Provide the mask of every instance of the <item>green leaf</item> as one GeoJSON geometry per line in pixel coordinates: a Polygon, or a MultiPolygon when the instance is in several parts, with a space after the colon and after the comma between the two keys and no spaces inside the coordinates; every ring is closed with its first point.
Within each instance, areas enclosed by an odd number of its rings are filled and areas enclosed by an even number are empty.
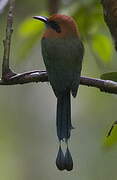
{"type": "Polygon", "coordinates": [[[107,80],[111,80],[117,82],[117,72],[108,72],[110,73],[105,73],[101,75],[101,79],[107,80]]]}
{"type": "Polygon", "coordinates": [[[28,18],[22,22],[19,27],[18,30],[19,35],[23,38],[26,38],[31,37],[35,35],[36,35],[36,34],[41,32],[44,26],[45,25],[41,22],[31,18],[28,18]]]}
{"type": "MultiPolygon", "coordinates": [[[[36,43],[39,39],[43,30],[44,26],[44,25],[45,24],[40,21],[36,20],[31,17],[29,19],[29,17],[27,18],[19,25],[18,30],[17,32],[19,37],[20,37],[20,47],[18,47],[19,51],[18,49],[18,57],[17,62],[18,62],[24,59],[31,51],[31,50],[36,43]]],[[[42,13],[40,14],[44,15],[46,14],[42,13]]]]}
{"type": "Polygon", "coordinates": [[[88,36],[91,35],[92,38],[92,35],[96,34],[99,29],[100,31],[100,25],[101,27],[103,23],[103,19],[101,15],[99,3],[94,2],[94,1],[90,0],[90,2],[86,1],[86,3],[79,3],[79,6],[76,6],[77,8],[72,15],[78,24],[79,29],[83,37],[84,35],[85,39],[87,35],[88,36]]]}
{"type": "Polygon", "coordinates": [[[117,143],[117,126],[115,126],[112,131],[110,136],[109,137],[105,137],[104,140],[104,146],[106,147],[110,147],[115,144],[117,143]]]}
{"type": "Polygon", "coordinates": [[[113,48],[111,38],[110,40],[107,36],[100,34],[96,34],[93,38],[92,42],[92,46],[93,50],[99,57],[103,62],[107,63],[111,61],[112,59],[112,50],[113,48]]]}

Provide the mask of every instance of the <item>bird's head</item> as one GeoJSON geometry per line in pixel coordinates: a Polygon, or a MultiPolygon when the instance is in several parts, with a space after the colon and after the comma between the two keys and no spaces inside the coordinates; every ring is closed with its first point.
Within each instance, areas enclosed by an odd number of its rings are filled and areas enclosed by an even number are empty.
{"type": "Polygon", "coordinates": [[[45,34],[44,32],[44,37],[53,38],[59,38],[72,37],[76,36],[79,37],[79,33],[75,22],[72,17],[64,15],[56,14],[48,18],[47,17],[39,16],[34,16],[33,18],[41,21],[45,23],[47,28],[45,34]]]}

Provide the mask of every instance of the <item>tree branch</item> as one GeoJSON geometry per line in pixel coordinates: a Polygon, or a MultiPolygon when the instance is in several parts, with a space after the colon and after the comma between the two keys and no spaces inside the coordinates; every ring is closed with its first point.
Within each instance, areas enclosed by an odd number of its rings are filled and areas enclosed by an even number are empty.
{"type": "MultiPolygon", "coordinates": [[[[34,82],[47,82],[48,80],[48,76],[46,71],[43,71],[35,70],[33,71],[26,72],[19,74],[15,75],[11,77],[7,77],[9,78],[5,81],[1,80],[0,83],[0,85],[9,85],[24,84],[34,82]]],[[[84,77],[82,76],[80,79],[80,84],[83,85],[93,87],[99,88],[101,91],[109,93],[117,94],[117,83],[113,81],[107,80],[103,80],[94,78],[84,77]]]]}
{"type": "Polygon", "coordinates": [[[14,10],[15,0],[10,0],[9,10],[7,18],[6,33],[6,37],[4,41],[3,39],[4,49],[3,61],[2,68],[2,79],[5,79],[6,78],[6,74],[9,73],[9,75],[12,74],[10,75],[14,75],[14,72],[13,74],[9,67],[9,60],[10,52],[11,38],[13,30],[12,27],[13,22],[13,18],[14,10]]]}

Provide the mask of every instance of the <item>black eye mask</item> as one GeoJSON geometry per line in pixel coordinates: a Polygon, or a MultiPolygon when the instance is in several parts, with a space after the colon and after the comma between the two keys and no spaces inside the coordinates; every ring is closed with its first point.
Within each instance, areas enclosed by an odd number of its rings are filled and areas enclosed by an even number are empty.
{"type": "Polygon", "coordinates": [[[48,25],[58,33],[62,32],[61,31],[61,29],[59,25],[56,21],[48,21],[48,25]]]}

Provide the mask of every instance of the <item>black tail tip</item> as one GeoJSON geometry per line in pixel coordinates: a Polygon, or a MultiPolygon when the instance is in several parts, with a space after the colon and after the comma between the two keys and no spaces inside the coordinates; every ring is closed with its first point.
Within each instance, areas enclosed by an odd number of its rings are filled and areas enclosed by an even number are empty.
{"type": "Polygon", "coordinates": [[[68,148],[69,147],[67,147],[64,160],[65,168],[68,172],[69,171],[73,170],[73,160],[70,152],[68,148]]]}
{"type": "Polygon", "coordinates": [[[59,147],[59,149],[56,160],[56,164],[57,168],[61,171],[65,170],[69,171],[73,170],[73,160],[70,152],[68,148],[69,147],[67,147],[65,155],[64,156],[63,152],[61,148],[61,144],[59,147]]]}
{"type": "Polygon", "coordinates": [[[64,156],[63,152],[61,148],[61,146],[59,146],[59,149],[56,160],[56,165],[58,169],[62,171],[63,170],[65,169],[64,162],[64,156]]]}

